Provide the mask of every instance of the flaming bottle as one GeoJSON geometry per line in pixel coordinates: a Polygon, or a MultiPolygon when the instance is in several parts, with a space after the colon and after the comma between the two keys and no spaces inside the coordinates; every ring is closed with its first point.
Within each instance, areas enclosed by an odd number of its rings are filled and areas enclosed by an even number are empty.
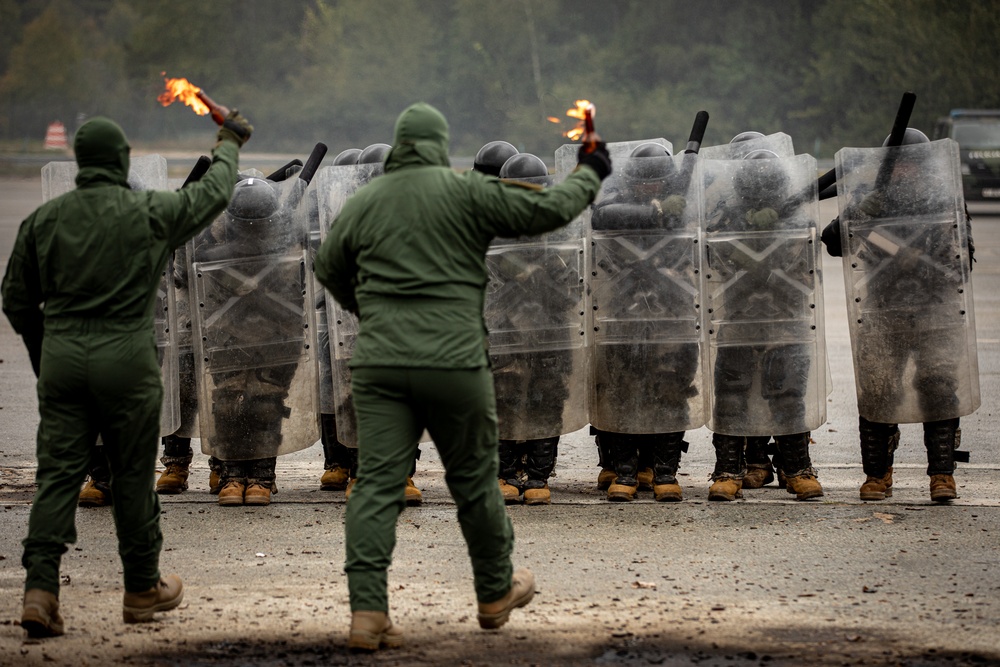
{"type": "Polygon", "coordinates": [[[595,131],[593,118],[595,109],[594,105],[590,104],[583,109],[584,130],[581,139],[583,146],[584,153],[592,153],[596,148],[598,143],[602,141],[600,135],[595,131]]]}

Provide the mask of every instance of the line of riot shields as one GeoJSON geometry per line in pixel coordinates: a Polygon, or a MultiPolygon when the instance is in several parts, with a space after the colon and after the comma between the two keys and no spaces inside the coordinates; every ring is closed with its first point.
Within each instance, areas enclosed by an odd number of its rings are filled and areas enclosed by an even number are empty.
{"type": "MultiPolygon", "coordinates": [[[[823,425],[831,386],[826,356],[817,167],[814,157],[794,153],[790,136],[776,134],[675,155],[666,139],[608,143],[614,167],[593,205],[568,226],[540,237],[496,239],[488,251],[485,309],[502,440],[533,440],[569,434],[585,426],[625,434],[668,433],[706,427],[719,434],[758,436],[803,433],[823,425]]],[[[383,172],[382,162],[333,161],[308,182],[288,174],[241,173],[231,202],[217,220],[177,252],[164,274],[153,311],[164,386],[161,433],[201,438],[202,451],[227,461],[266,458],[301,450],[320,439],[320,414],[335,415],[339,443],[357,447],[349,367],[359,323],[314,280],[312,259],[348,197],[383,172]]],[[[968,415],[980,406],[974,318],[957,144],[945,140],[896,148],[844,148],[836,154],[845,278],[861,414],[885,423],[930,421],[968,415]],[[887,185],[878,185],[876,175],[891,157],[894,169],[887,185]]],[[[129,181],[132,188],[166,188],[166,163],[159,155],[132,159],[129,181]]],[[[74,163],[52,163],[43,169],[43,197],[48,200],[73,187],[74,163]]],[[[576,166],[577,144],[556,151],[554,173],[533,180],[537,187],[559,182],[576,166]]]]}

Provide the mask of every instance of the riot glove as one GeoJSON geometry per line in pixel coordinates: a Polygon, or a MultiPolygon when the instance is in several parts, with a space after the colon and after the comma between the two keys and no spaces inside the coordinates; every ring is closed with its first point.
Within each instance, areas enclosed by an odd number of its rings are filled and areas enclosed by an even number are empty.
{"type": "Polygon", "coordinates": [[[578,153],[578,164],[591,167],[602,181],[612,172],[612,168],[611,159],[606,147],[606,143],[602,141],[597,143],[591,151],[587,152],[587,145],[582,145],[578,153]]]}
{"type": "Polygon", "coordinates": [[[253,127],[245,117],[241,115],[237,109],[233,109],[226,117],[223,124],[218,131],[218,140],[230,139],[236,142],[239,147],[242,147],[249,139],[253,131],[253,127]]]}

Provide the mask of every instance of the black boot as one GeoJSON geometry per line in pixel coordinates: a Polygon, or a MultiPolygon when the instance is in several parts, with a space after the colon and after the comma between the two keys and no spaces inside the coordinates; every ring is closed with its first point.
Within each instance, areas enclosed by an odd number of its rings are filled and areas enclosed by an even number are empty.
{"type": "Polygon", "coordinates": [[[649,436],[650,442],[643,447],[650,455],[653,473],[653,490],[655,500],[662,502],[678,502],[682,500],[682,491],[676,477],[682,454],[687,451],[688,443],[683,440],[684,431],[659,435],[649,436]]]}
{"type": "Polygon", "coordinates": [[[547,483],[548,478],[552,475],[556,462],[559,437],[548,438],[526,442],[525,471],[528,478],[524,486],[524,501],[526,505],[551,504],[551,495],[547,483]]]}
{"type": "Polygon", "coordinates": [[[616,480],[608,487],[608,501],[629,501],[633,500],[638,489],[638,481],[637,477],[639,456],[637,443],[632,437],[626,434],[606,433],[602,433],[602,438],[610,448],[612,458],[615,463],[616,480]]]}
{"type": "Polygon", "coordinates": [[[499,456],[498,477],[500,489],[506,504],[513,504],[520,501],[521,490],[518,475],[522,457],[521,451],[515,440],[499,440],[499,456]]]}
{"type": "Polygon", "coordinates": [[[616,477],[613,455],[608,444],[608,437],[602,438],[602,432],[593,428],[591,433],[595,435],[595,443],[598,449],[600,471],[597,486],[599,490],[607,490],[614,481],[616,477]]]}
{"type": "Polygon", "coordinates": [[[775,436],[775,441],[781,463],[788,493],[796,494],[796,500],[804,500],[823,496],[822,485],[817,481],[817,474],[811,463],[809,452],[810,434],[806,432],[798,434],[775,436]]]}
{"type": "Polygon", "coordinates": [[[713,433],[713,442],[716,452],[716,464],[711,479],[713,483],[709,490],[709,500],[726,501],[731,501],[741,497],[742,479],[745,474],[744,453],[746,442],[746,437],[713,433]]]}
{"type": "Polygon", "coordinates": [[[896,424],[886,424],[869,421],[863,417],[859,417],[859,428],[863,470],[867,477],[860,489],[860,499],[865,500],[883,500],[891,496],[893,455],[899,443],[900,433],[896,424]]]}
{"type": "Polygon", "coordinates": [[[927,474],[931,477],[930,486],[931,499],[936,502],[947,502],[958,497],[953,474],[955,469],[956,451],[959,445],[960,433],[958,417],[953,419],[923,423],[924,442],[927,453],[928,463],[927,474]]]}

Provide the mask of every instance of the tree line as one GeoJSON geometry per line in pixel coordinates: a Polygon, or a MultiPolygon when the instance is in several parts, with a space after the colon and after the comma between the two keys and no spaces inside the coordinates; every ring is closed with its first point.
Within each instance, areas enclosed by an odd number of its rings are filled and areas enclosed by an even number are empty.
{"type": "Polygon", "coordinates": [[[255,123],[254,149],[304,151],[321,139],[333,150],[391,141],[394,118],[410,102],[424,100],[442,109],[451,124],[453,153],[470,155],[488,140],[503,139],[538,155],[550,156],[573,123],[564,113],[579,98],[595,103],[597,129],[608,141],[662,136],[683,147],[697,110],[711,113],[705,144],[723,143],[742,130],[790,133],[798,150],[827,158],[843,145],[866,146],[880,143],[890,129],[901,94],[910,89],[918,98],[910,124],[930,132],[934,119],[954,108],[1000,108],[1000,0],[509,0],[303,0],[291,3],[257,0],[0,0],[0,139],[10,142],[44,137],[46,125],[58,118],[71,129],[85,116],[108,115],[121,123],[134,143],[174,146],[204,140],[209,122],[176,105],[165,109],[156,102],[165,75],[189,78],[219,102],[242,110],[255,123]]]}

